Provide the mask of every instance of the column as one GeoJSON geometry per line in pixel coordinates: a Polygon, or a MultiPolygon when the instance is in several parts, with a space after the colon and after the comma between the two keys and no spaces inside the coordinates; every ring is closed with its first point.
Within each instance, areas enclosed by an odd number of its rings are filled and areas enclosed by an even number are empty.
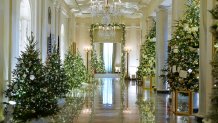
{"type": "Polygon", "coordinates": [[[7,83],[10,81],[11,73],[11,55],[12,47],[11,49],[12,35],[12,14],[12,0],[1,0],[0,3],[0,102],[1,100],[0,107],[0,122],[4,119],[3,114],[4,109],[3,108],[2,102],[6,101],[3,92],[7,83]]]}
{"type": "Polygon", "coordinates": [[[210,27],[212,24],[212,19],[210,14],[207,10],[211,10],[215,4],[215,0],[201,0],[200,14],[200,48],[199,71],[200,75],[199,93],[199,111],[197,116],[202,117],[206,117],[204,116],[208,113],[210,106],[210,97],[212,85],[212,77],[211,72],[212,69],[210,63],[212,60],[212,35],[210,31],[210,27]]]}
{"type": "Polygon", "coordinates": [[[164,66],[165,63],[167,59],[168,53],[167,51],[168,47],[168,8],[164,6],[159,6],[159,8],[156,14],[157,14],[156,21],[156,39],[157,37],[156,46],[156,80],[157,90],[160,91],[164,91],[166,90],[166,86],[165,86],[163,81],[161,80],[159,76],[161,75],[161,70],[164,66]]]}
{"type": "Polygon", "coordinates": [[[141,42],[138,42],[139,45],[143,44],[144,41],[145,43],[145,38],[147,30],[146,30],[148,26],[147,23],[146,16],[146,12],[144,7],[143,12],[143,16],[141,18],[140,23],[141,33],[142,31],[141,36],[141,42]]]}
{"type": "MultiPolygon", "coordinates": [[[[2,94],[3,90],[3,85],[2,87],[3,83],[3,79],[4,81],[3,76],[3,39],[4,41],[3,37],[4,33],[3,34],[4,29],[3,27],[4,17],[4,4],[3,0],[1,0],[0,3],[0,102],[4,101],[3,100],[3,92],[2,94]]],[[[1,102],[0,107],[0,123],[3,119],[3,106],[1,102]]]]}
{"type": "MultiPolygon", "coordinates": [[[[182,15],[183,16],[186,9],[186,6],[187,0],[172,0],[172,25],[176,24],[175,23],[175,21],[181,19],[182,15]]],[[[172,33],[174,31],[174,27],[172,26],[172,33]]]]}
{"type": "Polygon", "coordinates": [[[146,21],[147,21],[147,27],[146,34],[148,34],[154,25],[155,16],[149,16],[146,21]]]}

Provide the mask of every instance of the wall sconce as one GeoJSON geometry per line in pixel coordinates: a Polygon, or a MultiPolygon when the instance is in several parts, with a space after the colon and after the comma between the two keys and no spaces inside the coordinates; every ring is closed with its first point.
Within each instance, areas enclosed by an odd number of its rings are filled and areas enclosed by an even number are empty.
{"type": "Polygon", "coordinates": [[[129,53],[131,52],[131,48],[127,47],[124,47],[124,50],[127,54],[127,72],[126,79],[130,79],[129,74],[129,69],[128,71],[129,67],[128,69],[129,65],[129,53]]]}
{"type": "Polygon", "coordinates": [[[88,73],[88,63],[89,57],[89,53],[92,49],[92,47],[88,46],[89,47],[85,47],[84,50],[86,53],[86,59],[87,71],[88,73]]]}
{"type": "Polygon", "coordinates": [[[93,49],[89,46],[86,47],[84,47],[84,51],[89,52],[93,49]]]}
{"type": "Polygon", "coordinates": [[[124,51],[127,53],[131,52],[132,49],[129,47],[124,47],[124,51]]]}

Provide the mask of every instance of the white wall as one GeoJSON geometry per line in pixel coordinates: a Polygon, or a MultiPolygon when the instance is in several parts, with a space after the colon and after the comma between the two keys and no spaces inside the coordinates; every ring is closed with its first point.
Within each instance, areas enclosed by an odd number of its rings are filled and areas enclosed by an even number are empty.
{"type": "Polygon", "coordinates": [[[79,51],[81,55],[84,60],[85,62],[86,60],[86,51],[85,53],[84,48],[90,46],[90,42],[89,29],[90,26],[82,23],[78,23],[80,24],[77,24],[76,29],[76,43],[78,50],[79,51]]]}
{"type": "MultiPolygon", "coordinates": [[[[128,28],[126,30],[126,46],[130,47],[133,50],[130,52],[129,66],[129,73],[131,74],[135,74],[137,68],[139,64],[139,54],[140,50],[141,34],[141,29],[133,24],[132,26],[128,26],[128,28]]],[[[82,56],[85,62],[86,60],[86,52],[84,50],[85,47],[90,46],[90,42],[89,27],[90,27],[89,24],[81,23],[77,23],[76,30],[76,39],[77,47],[82,56]]],[[[117,59],[116,63],[119,64],[118,62],[120,61],[121,58],[117,59]]],[[[120,50],[118,47],[117,52],[120,52],[120,50]]],[[[119,53],[118,54],[119,56],[119,53]]]]}
{"type": "MultiPolygon", "coordinates": [[[[4,28],[3,29],[4,22],[3,24],[4,20],[4,1],[2,0],[0,2],[0,85],[3,85],[4,78],[3,77],[3,54],[4,56],[3,51],[3,42],[4,28]]],[[[1,102],[0,107],[0,121],[4,120],[3,119],[3,106],[1,102]]],[[[3,96],[3,88],[4,87],[0,86],[0,101],[2,100],[3,96]]]]}
{"type": "Polygon", "coordinates": [[[131,52],[129,54],[129,75],[131,76],[132,74],[136,74],[137,68],[139,64],[140,49],[141,35],[141,29],[138,27],[133,25],[128,28],[127,27],[126,34],[126,46],[130,48],[131,48],[131,52]]]}

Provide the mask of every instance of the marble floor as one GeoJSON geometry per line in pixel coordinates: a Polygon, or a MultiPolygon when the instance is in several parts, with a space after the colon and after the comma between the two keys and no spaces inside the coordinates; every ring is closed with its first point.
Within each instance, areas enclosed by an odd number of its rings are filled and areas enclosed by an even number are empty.
{"type": "Polygon", "coordinates": [[[120,80],[116,78],[100,78],[97,85],[97,89],[95,89],[95,95],[91,105],[90,101],[91,99],[87,102],[79,117],[74,121],[77,123],[197,123],[194,117],[190,116],[189,117],[185,116],[176,116],[172,113],[171,106],[169,100],[170,94],[159,94],[152,90],[146,90],[138,85],[136,81],[125,81],[125,87],[122,92],[120,80]],[[148,117],[152,117],[152,120],[146,120],[142,118],[136,102],[140,99],[138,98],[141,97],[146,101],[149,101],[154,103],[153,107],[148,107],[155,110],[152,113],[148,112],[148,113],[152,114],[148,117]]]}

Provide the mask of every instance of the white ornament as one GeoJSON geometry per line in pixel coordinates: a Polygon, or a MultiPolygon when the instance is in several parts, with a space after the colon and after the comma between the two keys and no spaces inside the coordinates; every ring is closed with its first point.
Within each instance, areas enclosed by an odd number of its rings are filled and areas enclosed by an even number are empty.
{"type": "Polygon", "coordinates": [[[191,30],[193,32],[197,32],[198,31],[198,27],[192,27],[191,30]]]}
{"type": "Polygon", "coordinates": [[[47,88],[46,88],[42,90],[45,92],[47,92],[47,88]]]}
{"type": "Polygon", "coordinates": [[[218,43],[213,46],[216,48],[218,48],[218,43]]]}
{"type": "Polygon", "coordinates": [[[187,31],[189,30],[189,25],[188,24],[184,24],[184,30],[187,31]]]}
{"type": "Polygon", "coordinates": [[[23,76],[25,79],[26,75],[26,74],[24,74],[23,76]]]}
{"type": "Polygon", "coordinates": [[[187,78],[187,71],[183,70],[180,70],[179,75],[179,76],[183,78],[187,78]]]}
{"type": "Polygon", "coordinates": [[[192,71],[192,69],[188,69],[188,72],[191,73],[192,71]]]}
{"type": "Polygon", "coordinates": [[[34,75],[30,75],[30,80],[34,80],[35,78],[35,76],[34,75]]]}

